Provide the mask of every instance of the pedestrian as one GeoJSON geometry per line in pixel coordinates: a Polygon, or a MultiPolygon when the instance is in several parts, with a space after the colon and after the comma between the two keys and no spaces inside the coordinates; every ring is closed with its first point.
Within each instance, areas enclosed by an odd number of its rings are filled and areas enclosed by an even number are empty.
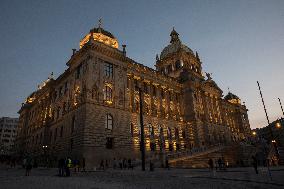
{"type": "Polygon", "coordinates": [[[101,170],[104,170],[104,160],[101,160],[100,167],[101,170]]]}
{"type": "Polygon", "coordinates": [[[77,159],[75,159],[73,164],[74,166],[74,171],[77,172],[78,171],[79,173],[79,160],[77,159]]]}
{"type": "Polygon", "coordinates": [[[208,159],[209,171],[213,173],[213,176],[215,176],[214,166],[214,162],[210,157],[209,161],[208,159]]]}
{"type": "Polygon", "coordinates": [[[27,158],[24,158],[22,163],[22,167],[25,169],[26,168],[26,164],[27,158]]]}
{"type": "Polygon", "coordinates": [[[252,163],[255,170],[256,174],[258,174],[257,161],[256,157],[254,156],[252,156],[253,163],[252,163]]]}
{"type": "Polygon", "coordinates": [[[82,162],[82,166],[84,173],[85,171],[85,158],[83,158],[82,162]]]}
{"type": "Polygon", "coordinates": [[[69,177],[71,175],[70,170],[70,169],[72,166],[72,161],[69,157],[67,159],[66,157],[65,166],[66,171],[65,169],[66,173],[66,176],[69,177]]]}
{"type": "Polygon", "coordinates": [[[150,159],[150,171],[154,171],[154,164],[150,159]]]}
{"type": "Polygon", "coordinates": [[[113,161],[113,169],[116,169],[117,165],[116,164],[116,158],[114,158],[113,161]]]}
{"type": "Polygon", "coordinates": [[[221,167],[222,161],[220,157],[218,160],[218,167],[220,171],[221,169],[221,167]]]}
{"type": "Polygon", "coordinates": [[[123,169],[126,169],[127,165],[127,161],[126,158],[123,158],[123,169]]]}
{"type": "Polygon", "coordinates": [[[61,158],[61,160],[60,158],[58,162],[59,176],[64,176],[64,165],[65,163],[63,158],[61,158]]]}
{"type": "Polygon", "coordinates": [[[170,168],[168,158],[166,158],[165,163],[165,168],[169,170],[170,168]]]}
{"type": "Polygon", "coordinates": [[[26,167],[26,176],[29,176],[32,168],[32,158],[31,157],[27,157],[26,162],[25,169],[26,167]]]}
{"type": "Polygon", "coordinates": [[[131,169],[133,170],[132,162],[130,158],[128,160],[128,169],[132,168],[131,169]]]}
{"type": "Polygon", "coordinates": [[[120,158],[119,163],[120,168],[122,171],[123,165],[122,158],[121,160],[120,158]]]}

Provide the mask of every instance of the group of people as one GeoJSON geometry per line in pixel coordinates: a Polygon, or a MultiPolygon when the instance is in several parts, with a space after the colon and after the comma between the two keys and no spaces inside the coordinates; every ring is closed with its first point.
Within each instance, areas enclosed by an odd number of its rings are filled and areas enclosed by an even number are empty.
{"type": "MultiPolygon", "coordinates": [[[[215,161],[215,168],[217,172],[218,168],[220,170],[225,170],[227,165],[225,165],[225,162],[223,157],[215,161]]],[[[214,167],[214,163],[213,159],[210,158],[208,161],[208,163],[210,170],[212,170],[213,172],[214,167]]]]}
{"type": "Polygon", "coordinates": [[[65,158],[65,159],[63,158],[59,159],[58,162],[59,176],[64,176],[68,177],[71,176],[71,168],[73,168],[74,172],[79,172],[81,167],[85,172],[85,161],[84,157],[82,160],[82,164],[78,159],[75,159],[73,160],[69,157],[65,158]]]}
{"type": "Polygon", "coordinates": [[[36,161],[31,158],[33,157],[28,156],[24,158],[23,161],[23,165],[22,163],[23,169],[24,167],[26,171],[25,175],[28,176],[30,176],[31,171],[34,166],[36,168],[37,167],[37,163],[36,161]]]}
{"type": "Polygon", "coordinates": [[[134,167],[134,165],[132,159],[129,158],[129,159],[124,158],[122,159],[117,160],[115,157],[111,163],[109,160],[101,160],[100,162],[99,169],[104,170],[110,167],[110,166],[112,162],[112,167],[113,169],[117,169],[120,168],[121,170],[124,169],[133,169],[134,167]]]}

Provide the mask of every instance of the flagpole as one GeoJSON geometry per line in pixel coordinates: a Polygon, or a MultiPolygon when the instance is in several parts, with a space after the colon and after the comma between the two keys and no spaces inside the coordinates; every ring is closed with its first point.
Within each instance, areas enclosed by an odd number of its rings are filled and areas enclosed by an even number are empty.
{"type": "MultiPolygon", "coordinates": [[[[268,122],[268,126],[270,131],[271,137],[273,138],[272,130],[270,126],[270,123],[267,112],[264,101],[261,89],[258,80],[257,82],[259,91],[262,101],[262,102],[266,116],[267,122],[268,122]]],[[[272,180],[272,176],[269,166],[269,162],[270,164],[268,157],[267,160],[267,165],[268,173],[270,177],[271,181],[272,180]]],[[[269,142],[270,144],[270,141],[269,142]]]]}
{"type": "Polygon", "coordinates": [[[284,113],[282,105],[280,98],[278,98],[280,105],[283,115],[284,117],[284,113]]]}

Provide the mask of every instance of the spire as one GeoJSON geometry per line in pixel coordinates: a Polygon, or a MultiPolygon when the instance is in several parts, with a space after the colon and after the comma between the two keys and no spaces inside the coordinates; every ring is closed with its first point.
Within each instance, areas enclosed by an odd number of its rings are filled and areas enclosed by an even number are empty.
{"type": "Polygon", "coordinates": [[[159,56],[160,55],[156,54],[156,61],[159,61],[159,56]]]}
{"type": "Polygon", "coordinates": [[[173,26],[173,29],[170,35],[171,37],[171,39],[170,43],[173,43],[180,42],[179,35],[175,30],[173,26]]]}
{"type": "Polygon", "coordinates": [[[196,50],[196,57],[199,62],[200,62],[200,60],[198,52],[196,50]]]}
{"type": "Polygon", "coordinates": [[[102,25],[102,21],[101,17],[98,21],[98,32],[101,32],[102,25]]]}

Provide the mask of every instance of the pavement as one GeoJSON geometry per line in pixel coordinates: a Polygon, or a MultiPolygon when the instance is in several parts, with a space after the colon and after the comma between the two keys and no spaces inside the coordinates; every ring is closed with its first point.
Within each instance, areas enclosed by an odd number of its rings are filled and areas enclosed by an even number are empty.
{"type": "Polygon", "coordinates": [[[109,189],[116,188],[114,189],[124,188],[128,189],[132,188],[145,189],[161,189],[190,188],[205,189],[209,188],[216,189],[222,188],[231,189],[229,188],[238,189],[248,188],[259,189],[265,189],[284,188],[284,167],[272,167],[271,169],[272,181],[268,173],[267,168],[263,167],[259,167],[259,174],[255,174],[253,167],[243,168],[230,168],[225,171],[218,171],[211,172],[207,169],[155,169],[154,173],[147,170],[144,172],[139,168],[132,170],[114,170],[110,169],[103,171],[91,171],[74,173],[73,171],[71,177],[61,177],[57,176],[58,169],[52,168],[42,168],[32,169],[30,176],[25,176],[25,170],[19,167],[14,168],[0,167],[0,188],[3,189],[51,189],[109,189]]]}

